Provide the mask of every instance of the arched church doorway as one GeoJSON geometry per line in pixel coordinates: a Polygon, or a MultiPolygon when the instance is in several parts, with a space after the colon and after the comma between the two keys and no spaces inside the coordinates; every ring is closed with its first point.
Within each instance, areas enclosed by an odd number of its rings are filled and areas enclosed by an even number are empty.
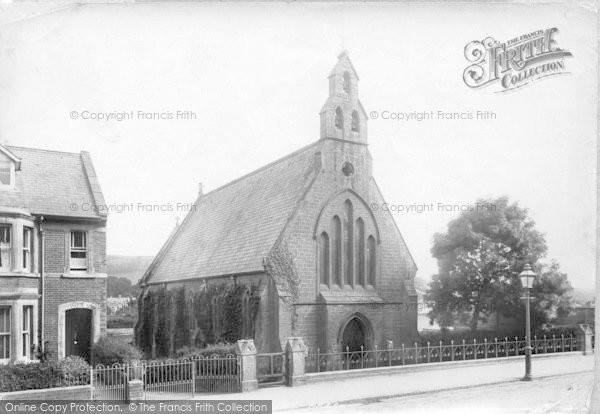
{"type": "Polygon", "coordinates": [[[358,319],[357,317],[353,317],[346,325],[343,332],[342,341],[342,348],[345,353],[346,351],[353,352],[360,352],[362,346],[362,350],[367,349],[367,343],[366,327],[363,322],[358,319]]]}
{"type": "Polygon", "coordinates": [[[373,339],[372,330],[369,321],[363,315],[356,313],[349,318],[346,323],[342,325],[339,338],[339,342],[342,349],[342,361],[346,369],[351,369],[364,367],[366,362],[368,364],[369,355],[368,351],[371,347],[373,339]]]}

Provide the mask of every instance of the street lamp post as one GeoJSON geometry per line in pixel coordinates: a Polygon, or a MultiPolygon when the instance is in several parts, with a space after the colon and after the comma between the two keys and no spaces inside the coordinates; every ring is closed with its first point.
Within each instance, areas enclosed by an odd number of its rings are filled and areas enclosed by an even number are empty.
{"type": "Polygon", "coordinates": [[[531,266],[529,264],[525,264],[523,271],[519,275],[525,293],[526,319],[526,341],[525,354],[526,370],[525,375],[523,378],[524,381],[529,381],[532,379],[531,374],[531,350],[532,352],[531,342],[530,309],[530,290],[533,284],[536,274],[531,270],[531,266]]]}

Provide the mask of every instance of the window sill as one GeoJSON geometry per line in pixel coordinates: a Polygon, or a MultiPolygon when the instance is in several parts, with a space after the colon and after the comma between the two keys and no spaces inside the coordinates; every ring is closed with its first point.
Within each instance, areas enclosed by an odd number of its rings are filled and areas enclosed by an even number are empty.
{"type": "Polygon", "coordinates": [[[107,274],[105,273],[64,273],[60,276],[63,278],[80,279],[86,279],[107,278],[107,274]]]}
{"type": "Polygon", "coordinates": [[[40,277],[38,273],[19,272],[7,271],[0,271],[0,277],[6,276],[9,277],[21,277],[36,278],[40,277]]]}

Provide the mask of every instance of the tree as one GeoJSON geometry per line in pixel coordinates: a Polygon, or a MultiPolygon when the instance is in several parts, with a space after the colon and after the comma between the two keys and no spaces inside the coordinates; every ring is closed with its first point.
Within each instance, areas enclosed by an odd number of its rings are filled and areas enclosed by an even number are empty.
{"type": "Polygon", "coordinates": [[[547,248],[543,234],[535,229],[535,222],[529,217],[527,209],[519,207],[517,203],[509,203],[507,196],[495,199],[479,199],[469,211],[465,211],[456,219],[449,222],[447,232],[435,234],[431,252],[438,262],[439,271],[430,284],[425,299],[435,303],[429,317],[437,322],[443,329],[457,322],[468,323],[473,333],[480,322],[485,322],[492,312],[496,311],[503,315],[522,319],[523,307],[520,282],[518,275],[525,263],[531,263],[539,276],[532,290],[532,295],[540,297],[532,303],[532,320],[535,327],[548,322],[558,315],[569,311],[569,297],[565,294],[571,289],[565,274],[561,273],[556,262],[548,266],[537,262],[546,255],[547,248]]]}
{"type": "Polygon", "coordinates": [[[122,277],[108,276],[107,281],[107,297],[136,297],[140,294],[140,289],[138,285],[133,285],[129,279],[122,277]]]}

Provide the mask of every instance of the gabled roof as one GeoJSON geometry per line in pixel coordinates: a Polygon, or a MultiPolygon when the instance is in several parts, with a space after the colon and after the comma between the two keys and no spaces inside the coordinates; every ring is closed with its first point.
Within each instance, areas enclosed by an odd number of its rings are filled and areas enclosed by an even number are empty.
{"type": "Polygon", "coordinates": [[[20,169],[21,160],[14,154],[5,147],[1,145],[0,146],[0,153],[4,154],[16,164],[16,170],[20,169]]]}
{"type": "Polygon", "coordinates": [[[204,195],[199,197],[185,219],[169,239],[154,262],[140,281],[141,285],[216,276],[264,272],[262,260],[267,256],[298,207],[298,203],[315,176],[315,154],[322,143],[318,141],[285,157],[204,195]]]}
{"type": "Polygon", "coordinates": [[[97,212],[96,206],[103,206],[105,202],[88,152],[72,153],[9,146],[0,148],[7,150],[20,160],[21,166],[20,171],[16,171],[14,188],[0,191],[0,207],[20,208],[26,210],[35,215],[105,219],[107,214],[97,212]]]}
{"type": "Polygon", "coordinates": [[[347,62],[357,80],[361,80],[360,79],[357,72],[354,67],[350,59],[346,50],[343,50],[338,56],[338,61],[328,76],[329,77],[333,76],[335,75],[337,71],[337,67],[343,63],[341,62],[347,62]]]}

